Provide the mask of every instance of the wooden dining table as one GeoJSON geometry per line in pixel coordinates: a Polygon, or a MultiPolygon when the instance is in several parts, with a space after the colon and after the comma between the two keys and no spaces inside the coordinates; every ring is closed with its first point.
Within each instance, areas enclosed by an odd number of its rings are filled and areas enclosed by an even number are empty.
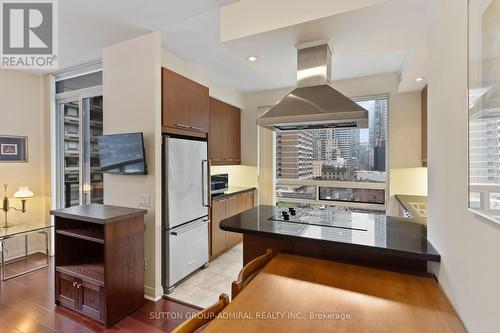
{"type": "Polygon", "coordinates": [[[358,332],[383,333],[393,332],[418,333],[458,333],[466,331],[461,321],[437,283],[432,277],[413,275],[312,258],[280,253],[271,260],[264,268],[206,328],[204,332],[230,333],[259,332],[287,333],[302,332],[323,332],[354,333],[358,332]]]}

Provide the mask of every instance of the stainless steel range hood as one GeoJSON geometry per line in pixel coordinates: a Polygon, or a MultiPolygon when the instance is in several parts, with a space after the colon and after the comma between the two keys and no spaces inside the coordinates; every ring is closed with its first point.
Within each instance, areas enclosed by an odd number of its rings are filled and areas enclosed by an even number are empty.
{"type": "Polygon", "coordinates": [[[298,58],[297,87],[272,107],[257,120],[257,125],[274,130],[286,130],[332,128],[368,128],[368,111],[329,85],[329,79],[331,75],[331,65],[332,53],[327,42],[320,43],[298,46],[298,58]]]}

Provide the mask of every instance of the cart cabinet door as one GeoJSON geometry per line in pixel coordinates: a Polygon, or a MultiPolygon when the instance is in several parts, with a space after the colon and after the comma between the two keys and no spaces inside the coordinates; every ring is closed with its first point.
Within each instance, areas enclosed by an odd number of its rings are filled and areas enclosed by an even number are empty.
{"type": "Polygon", "coordinates": [[[81,287],[81,312],[97,320],[103,321],[104,319],[103,307],[104,301],[104,291],[103,287],[83,280],[81,287]]]}
{"type": "Polygon", "coordinates": [[[80,290],[77,287],[78,283],[80,283],[80,280],[76,278],[66,274],[60,272],[56,272],[56,294],[55,296],[58,303],[67,307],[75,309],[78,309],[79,305],[80,290]]]}

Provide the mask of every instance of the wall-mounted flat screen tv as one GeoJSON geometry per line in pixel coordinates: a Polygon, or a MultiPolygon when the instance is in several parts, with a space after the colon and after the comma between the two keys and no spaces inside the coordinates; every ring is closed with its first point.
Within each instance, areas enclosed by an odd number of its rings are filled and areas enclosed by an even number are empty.
{"type": "Polygon", "coordinates": [[[98,136],[98,143],[101,171],[106,173],[123,174],[138,174],[143,175],[147,174],[147,170],[143,138],[143,133],[128,133],[124,134],[117,134],[98,136]]]}

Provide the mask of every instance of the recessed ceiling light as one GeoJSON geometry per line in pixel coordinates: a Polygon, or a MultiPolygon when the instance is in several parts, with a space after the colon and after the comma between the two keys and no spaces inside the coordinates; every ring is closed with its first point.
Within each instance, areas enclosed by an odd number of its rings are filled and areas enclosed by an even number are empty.
{"type": "Polygon", "coordinates": [[[423,81],[427,78],[423,77],[419,77],[415,79],[417,80],[415,81],[419,82],[423,81]]]}
{"type": "Polygon", "coordinates": [[[257,56],[250,56],[247,58],[249,60],[247,61],[254,62],[257,60],[257,56]]]}

